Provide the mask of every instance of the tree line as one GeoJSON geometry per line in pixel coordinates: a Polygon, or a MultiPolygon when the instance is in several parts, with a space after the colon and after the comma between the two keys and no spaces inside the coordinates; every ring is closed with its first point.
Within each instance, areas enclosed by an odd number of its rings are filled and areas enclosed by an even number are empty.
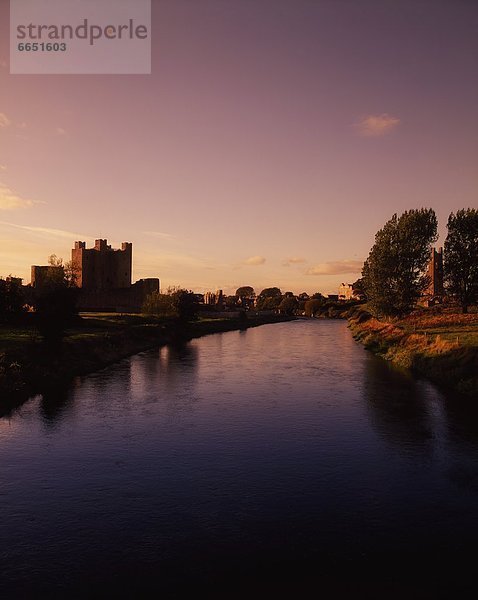
{"type": "MultiPolygon", "coordinates": [[[[406,211],[400,217],[396,214],[377,232],[374,244],[364,265],[362,273],[362,283],[369,307],[378,316],[392,317],[401,316],[411,312],[430,285],[427,269],[433,245],[438,239],[437,229],[438,223],[434,209],[422,208],[406,211]]],[[[446,294],[460,305],[463,313],[468,312],[469,307],[478,302],[478,209],[469,208],[450,213],[447,224],[447,235],[444,245],[443,278],[446,294]]]]}
{"type": "MultiPolygon", "coordinates": [[[[405,211],[400,217],[395,213],[376,234],[374,243],[362,271],[362,278],[354,283],[354,290],[365,298],[372,312],[378,316],[392,317],[404,315],[412,311],[430,284],[427,269],[433,245],[437,240],[438,220],[433,209],[422,208],[405,211]]],[[[35,313],[35,322],[42,335],[53,342],[61,338],[65,329],[77,314],[76,304],[79,291],[75,284],[75,277],[71,263],[65,263],[52,254],[49,265],[58,268],[50,270],[48,277],[38,289],[32,289],[28,298],[20,280],[14,277],[0,278],[0,323],[14,323],[29,310],[35,313]]],[[[444,282],[446,294],[460,305],[464,313],[478,301],[478,209],[469,208],[450,213],[447,224],[447,235],[444,245],[444,282]]],[[[253,286],[240,286],[234,295],[224,297],[223,308],[246,310],[272,310],[290,315],[299,313],[313,316],[327,308],[329,301],[319,292],[310,296],[305,292],[295,295],[291,292],[282,293],[279,287],[267,287],[256,296],[253,286]]],[[[195,319],[199,311],[199,296],[190,290],[177,287],[168,289],[166,293],[151,294],[143,306],[143,312],[187,321],[195,319]]]]}

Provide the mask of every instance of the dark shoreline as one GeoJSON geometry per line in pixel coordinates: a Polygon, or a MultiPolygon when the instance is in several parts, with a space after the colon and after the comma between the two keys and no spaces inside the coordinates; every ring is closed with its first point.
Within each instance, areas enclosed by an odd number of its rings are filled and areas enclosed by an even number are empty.
{"type": "Polygon", "coordinates": [[[154,324],[148,323],[105,331],[85,339],[74,339],[66,336],[60,346],[53,349],[38,341],[27,343],[21,352],[5,353],[0,364],[0,417],[32,396],[66,385],[75,377],[98,371],[125,358],[144,351],[168,345],[181,344],[202,336],[294,320],[294,318],[281,315],[261,315],[248,318],[220,318],[186,323],[182,324],[174,321],[154,324]]]}

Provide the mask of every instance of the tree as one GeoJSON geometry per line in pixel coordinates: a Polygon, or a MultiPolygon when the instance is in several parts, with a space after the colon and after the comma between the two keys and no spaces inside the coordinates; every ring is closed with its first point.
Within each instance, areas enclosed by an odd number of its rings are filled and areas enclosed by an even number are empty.
{"type": "Polygon", "coordinates": [[[364,265],[362,273],[364,289],[371,309],[379,316],[401,316],[411,311],[429,283],[429,279],[425,273],[433,243],[437,240],[437,220],[434,210],[423,208],[404,212],[399,218],[396,213],[376,234],[374,244],[364,265]]]}
{"type": "Polygon", "coordinates": [[[225,304],[226,308],[231,310],[237,308],[237,300],[238,300],[236,295],[227,295],[225,299],[225,304]]]}
{"type": "Polygon", "coordinates": [[[311,299],[316,300],[325,301],[325,297],[319,292],[315,293],[311,296],[311,299]]]}
{"type": "Polygon", "coordinates": [[[156,292],[148,295],[143,305],[142,309],[146,313],[164,317],[174,317],[181,321],[188,321],[197,319],[199,306],[197,298],[195,293],[179,287],[169,287],[164,295],[156,292]]]}
{"type": "Polygon", "coordinates": [[[34,303],[37,327],[47,343],[56,343],[60,342],[67,327],[77,315],[77,310],[76,306],[79,292],[74,283],[74,278],[70,276],[71,266],[63,265],[63,260],[52,254],[49,258],[49,269],[45,278],[40,286],[34,289],[34,303]]]}
{"type": "Polygon", "coordinates": [[[239,303],[243,308],[248,309],[253,305],[255,294],[254,288],[250,286],[242,286],[237,289],[235,295],[235,299],[237,299],[239,303]]]}
{"type": "Polygon", "coordinates": [[[444,277],[447,289],[459,302],[463,313],[467,313],[470,305],[478,301],[478,210],[469,208],[450,214],[447,225],[448,233],[444,246],[445,253],[444,262],[444,277]]]}
{"type": "Polygon", "coordinates": [[[236,291],[235,296],[240,299],[247,298],[245,299],[253,298],[255,294],[254,289],[253,287],[249,286],[241,286],[243,287],[239,287],[236,291]]]}
{"type": "Polygon", "coordinates": [[[263,289],[257,298],[257,310],[273,310],[277,309],[282,299],[282,295],[281,290],[277,287],[272,287],[263,289]]]}
{"type": "Polygon", "coordinates": [[[366,296],[364,286],[363,278],[359,278],[352,284],[352,288],[354,296],[358,299],[364,301],[362,300],[366,300],[366,296]]]}
{"type": "Polygon", "coordinates": [[[318,299],[312,299],[307,301],[306,301],[304,306],[305,314],[308,317],[313,317],[320,311],[323,306],[324,302],[318,299]]]}
{"type": "Polygon", "coordinates": [[[177,316],[180,321],[187,321],[196,320],[198,315],[199,305],[196,295],[193,291],[179,288],[172,293],[172,298],[173,306],[177,316]]]}
{"type": "Polygon", "coordinates": [[[5,279],[0,278],[0,322],[10,322],[15,320],[21,316],[24,311],[25,300],[20,278],[10,276],[5,279]]]}
{"type": "Polygon", "coordinates": [[[162,317],[175,317],[176,315],[172,301],[171,294],[164,294],[157,292],[153,292],[148,294],[142,306],[142,312],[144,313],[162,317]]]}
{"type": "Polygon", "coordinates": [[[298,307],[299,303],[297,299],[293,296],[285,296],[282,300],[279,305],[279,309],[281,313],[289,316],[293,315],[298,307]]]}

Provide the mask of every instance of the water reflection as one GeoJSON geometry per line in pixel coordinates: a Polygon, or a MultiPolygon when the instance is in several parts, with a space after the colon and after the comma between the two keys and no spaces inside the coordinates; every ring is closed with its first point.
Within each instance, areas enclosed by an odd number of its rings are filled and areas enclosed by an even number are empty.
{"type": "Polygon", "coordinates": [[[27,572],[31,586],[60,580],[90,582],[93,571],[98,584],[111,585],[110,595],[124,593],[116,574],[124,573],[123,583],[133,596],[135,584],[124,582],[135,572],[143,582],[171,582],[171,572],[189,582],[196,576],[240,578],[237,565],[246,572],[262,572],[273,578],[280,575],[277,564],[287,565],[293,579],[315,576],[318,565],[339,565],[341,577],[349,572],[342,565],[369,565],[377,573],[375,558],[383,555],[391,566],[400,563],[411,547],[428,554],[439,540],[441,550],[454,552],[478,520],[477,408],[467,405],[377,358],[355,343],[343,322],[302,321],[204,337],[183,345],[142,353],[95,374],[79,378],[67,389],[38,396],[0,422],[0,491],[3,515],[0,526],[2,577],[14,584],[27,572]]]}
{"type": "Polygon", "coordinates": [[[68,389],[58,389],[47,391],[41,395],[41,399],[39,403],[39,409],[40,415],[44,423],[48,426],[54,426],[57,421],[65,418],[67,412],[72,410],[74,402],[74,397],[73,388],[68,389]]]}
{"type": "Polygon", "coordinates": [[[364,390],[371,424],[375,430],[388,442],[401,448],[405,446],[420,452],[431,449],[431,440],[434,434],[434,423],[430,410],[429,401],[421,385],[410,373],[398,369],[384,360],[368,354],[364,366],[364,390]]]}

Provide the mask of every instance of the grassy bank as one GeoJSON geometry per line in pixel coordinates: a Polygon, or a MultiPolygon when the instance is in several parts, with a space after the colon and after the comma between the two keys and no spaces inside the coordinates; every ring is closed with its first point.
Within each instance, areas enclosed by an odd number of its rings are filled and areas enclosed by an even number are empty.
{"type": "Polygon", "coordinates": [[[172,343],[182,343],[193,338],[209,334],[253,327],[265,324],[290,320],[286,317],[273,315],[252,316],[246,319],[232,318],[208,318],[180,325],[177,321],[137,315],[91,314],[83,316],[76,326],[68,330],[60,345],[53,347],[46,345],[33,328],[23,327],[10,328],[0,327],[0,405],[12,399],[40,392],[49,387],[63,384],[75,376],[99,370],[121,359],[139,352],[172,343]]]}
{"type": "Polygon", "coordinates": [[[362,306],[354,310],[349,318],[349,326],[355,338],[372,351],[439,384],[478,398],[478,313],[465,315],[459,314],[451,310],[421,309],[403,319],[386,322],[377,320],[362,306]]]}

